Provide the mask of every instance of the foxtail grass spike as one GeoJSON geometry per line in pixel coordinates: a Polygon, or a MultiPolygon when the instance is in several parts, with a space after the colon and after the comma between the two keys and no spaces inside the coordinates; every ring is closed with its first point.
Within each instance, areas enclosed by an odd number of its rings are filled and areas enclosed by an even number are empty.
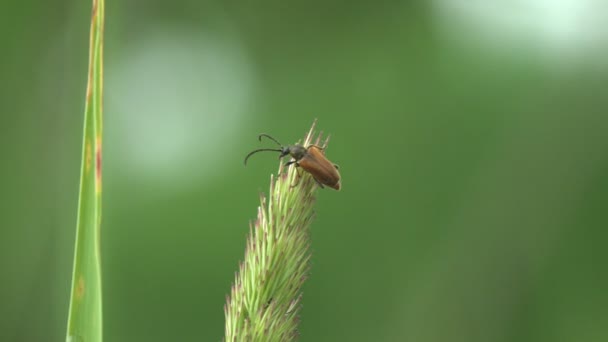
{"type": "MultiPolygon", "coordinates": [[[[225,342],[248,341],[291,341],[297,339],[299,318],[302,296],[301,288],[309,273],[311,256],[310,249],[309,229],[314,216],[315,192],[318,186],[312,177],[306,172],[301,172],[298,180],[295,165],[285,167],[283,161],[279,165],[278,176],[270,176],[270,185],[268,197],[261,195],[260,205],[257,217],[252,226],[247,240],[244,260],[236,276],[225,306],[225,342]]],[[[315,120],[302,145],[320,144],[321,136],[315,136],[315,120]]]]}

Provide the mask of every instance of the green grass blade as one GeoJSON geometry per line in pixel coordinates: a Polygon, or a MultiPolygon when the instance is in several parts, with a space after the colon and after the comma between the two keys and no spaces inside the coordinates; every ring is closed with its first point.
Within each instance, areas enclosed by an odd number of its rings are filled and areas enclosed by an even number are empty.
{"type": "Polygon", "coordinates": [[[74,260],[72,283],[66,340],[71,342],[82,341],[89,342],[102,341],[102,303],[100,247],[101,199],[101,167],[102,121],[103,60],[103,42],[104,0],[93,0],[90,40],[88,80],[86,95],[81,172],[74,260]]]}

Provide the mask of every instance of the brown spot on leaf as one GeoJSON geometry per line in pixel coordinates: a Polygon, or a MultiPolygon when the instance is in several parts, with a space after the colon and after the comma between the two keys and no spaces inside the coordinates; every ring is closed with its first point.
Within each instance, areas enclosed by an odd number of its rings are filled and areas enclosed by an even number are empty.
{"type": "Polygon", "coordinates": [[[102,166],[102,148],[101,137],[97,137],[96,142],[96,168],[95,172],[96,180],[96,191],[97,193],[101,192],[102,166]]]}
{"type": "Polygon", "coordinates": [[[85,290],[85,282],[82,276],[80,276],[78,280],[77,286],[76,289],[76,298],[80,300],[81,299],[83,298],[85,290]]]}
{"type": "Polygon", "coordinates": [[[92,15],[92,20],[93,22],[96,15],[98,8],[98,0],[94,0],[93,3],[92,8],[92,12],[91,17],[92,15]]]}

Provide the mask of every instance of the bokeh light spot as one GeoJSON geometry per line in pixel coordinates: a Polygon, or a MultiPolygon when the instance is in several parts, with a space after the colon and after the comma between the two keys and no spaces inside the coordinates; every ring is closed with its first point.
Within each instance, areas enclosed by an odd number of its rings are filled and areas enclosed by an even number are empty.
{"type": "Polygon", "coordinates": [[[595,62],[605,63],[605,57],[608,51],[608,21],[604,19],[608,9],[608,2],[601,0],[520,0],[498,1],[470,0],[434,0],[438,20],[444,34],[458,40],[474,37],[481,38],[484,44],[508,53],[516,54],[527,53],[541,56],[549,61],[564,64],[595,62]]]}
{"type": "Polygon", "coordinates": [[[188,31],[163,30],[147,34],[133,44],[126,47],[125,53],[117,57],[118,61],[113,65],[111,56],[108,63],[106,119],[107,144],[114,154],[121,156],[117,166],[127,177],[175,188],[213,179],[224,152],[236,134],[250,96],[252,79],[246,56],[235,39],[188,31]]]}

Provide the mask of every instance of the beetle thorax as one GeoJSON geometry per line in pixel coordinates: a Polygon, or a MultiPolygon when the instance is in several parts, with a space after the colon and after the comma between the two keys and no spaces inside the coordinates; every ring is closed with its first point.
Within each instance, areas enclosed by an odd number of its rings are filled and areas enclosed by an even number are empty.
{"type": "Polygon", "coordinates": [[[301,145],[293,145],[287,147],[288,152],[294,159],[298,161],[302,159],[305,156],[307,152],[306,148],[301,145]]]}

